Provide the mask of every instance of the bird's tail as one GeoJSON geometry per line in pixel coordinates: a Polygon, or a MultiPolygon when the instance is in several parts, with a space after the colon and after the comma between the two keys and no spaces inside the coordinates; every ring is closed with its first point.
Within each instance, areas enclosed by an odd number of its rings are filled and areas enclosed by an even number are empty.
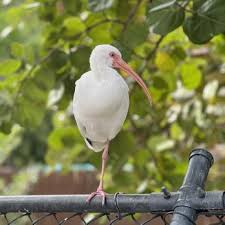
{"type": "Polygon", "coordinates": [[[107,140],[106,142],[103,142],[93,141],[88,138],[86,138],[84,139],[86,144],[88,147],[89,148],[94,151],[97,152],[98,152],[102,151],[107,144],[107,140]]]}

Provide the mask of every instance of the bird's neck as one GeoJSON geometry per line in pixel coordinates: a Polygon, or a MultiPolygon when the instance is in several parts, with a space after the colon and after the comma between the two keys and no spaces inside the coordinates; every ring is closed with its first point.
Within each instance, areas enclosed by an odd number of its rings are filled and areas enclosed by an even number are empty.
{"type": "Polygon", "coordinates": [[[92,69],[92,70],[96,79],[99,80],[109,80],[113,77],[111,76],[115,76],[114,73],[115,75],[115,71],[114,69],[107,66],[101,66],[93,68],[92,69]]]}

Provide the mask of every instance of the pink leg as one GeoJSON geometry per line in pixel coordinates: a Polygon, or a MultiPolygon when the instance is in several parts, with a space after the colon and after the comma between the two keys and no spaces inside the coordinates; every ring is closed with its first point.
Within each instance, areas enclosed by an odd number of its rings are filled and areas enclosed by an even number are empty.
{"type": "Polygon", "coordinates": [[[101,171],[100,182],[98,187],[96,191],[96,192],[91,193],[87,199],[87,202],[90,202],[92,199],[93,198],[97,195],[103,196],[102,197],[102,205],[106,204],[105,203],[106,198],[106,194],[103,189],[103,183],[104,173],[107,161],[108,161],[108,154],[109,146],[109,142],[108,142],[104,149],[102,156],[102,166],[101,171]]]}

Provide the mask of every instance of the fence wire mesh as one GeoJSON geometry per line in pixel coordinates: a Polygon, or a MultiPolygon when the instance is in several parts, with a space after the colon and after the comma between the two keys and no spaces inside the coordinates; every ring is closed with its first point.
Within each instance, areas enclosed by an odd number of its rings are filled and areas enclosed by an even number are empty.
{"type": "Polygon", "coordinates": [[[202,149],[196,149],[191,154],[188,169],[181,187],[178,192],[169,192],[164,186],[161,193],[137,194],[125,194],[117,192],[113,195],[107,195],[106,202],[103,206],[101,197],[95,197],[91,202],[87,202],[88,195],[52,195],[8,196],[0,196],[0,225],[196,225],[225,225],[225,191],[205,191],[204,186],[209,170],[213,163],[213,158],[210,153],[202,149]]]}
{"type": "MultiPolygon", "coordinates": [[[[171,221],[172,216],[172,212],[162,214],[140,213],[123,213],[119,215],[116,213],[62,213],[38,213],[23,212],[19,213],[2,213],[0,216],[0,224],[3,225],[169,225],[171,221]]],[[[200,215],[197,221],[192,223],[198,225],[225,225],[225,215],[216,215],[212,216],[200,215]]]]}

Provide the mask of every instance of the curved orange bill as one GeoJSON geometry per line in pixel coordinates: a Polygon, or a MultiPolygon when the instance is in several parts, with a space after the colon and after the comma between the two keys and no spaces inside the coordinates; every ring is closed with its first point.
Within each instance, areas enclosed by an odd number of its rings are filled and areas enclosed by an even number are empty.
{"type": "Polygon", "coordinates": [[[144,92],[147,97],[150,104],[151,106],[152,104],[152,99],[150,94],[146,85],[139,75],[125,62],[120,56],[114,58],[113,67],[118,68],[122,70],[132,77],[142,88],[144,92]]]}

